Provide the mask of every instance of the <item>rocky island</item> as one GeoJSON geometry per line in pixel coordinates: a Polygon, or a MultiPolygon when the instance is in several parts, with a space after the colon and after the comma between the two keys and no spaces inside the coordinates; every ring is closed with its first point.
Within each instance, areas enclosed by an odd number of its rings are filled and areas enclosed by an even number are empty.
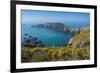
{"type": "Polygon", "coordinates": [[[39,24],[38,24],[35,26],[30,26],[33,27],[43,27],[55,30],[63,32],[69,32],[70,31],[67,25],[66,25],[62,23],[53,22],[51,23],[39,24]]]}

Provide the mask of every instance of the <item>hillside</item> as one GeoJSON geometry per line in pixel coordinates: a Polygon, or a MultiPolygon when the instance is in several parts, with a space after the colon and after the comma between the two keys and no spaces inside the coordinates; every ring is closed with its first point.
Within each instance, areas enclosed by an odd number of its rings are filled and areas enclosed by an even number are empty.
{"type": "Polygon", "coordinates": [[[76,35],[71,39],[70,40],[68,43],[68,45],[74,48],[85,48],[85,47],[89,48],[90,42],[90,30],[89,29],[85,29],[83,30],[77,35],[76,35]]]}

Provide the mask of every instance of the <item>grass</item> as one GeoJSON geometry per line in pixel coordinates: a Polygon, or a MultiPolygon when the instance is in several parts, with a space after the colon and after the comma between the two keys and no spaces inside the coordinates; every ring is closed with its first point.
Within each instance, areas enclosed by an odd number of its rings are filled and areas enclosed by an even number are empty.
{"type": "Polygon", "coordinates": [[[90,40],[90,29],[85,29],[87,30],[80,31],[82,32],[78,35],[74,37],[74,38],[75,43],[77,41],[83,41],[84,40],[85,41],[90,40]]]}
{"type": "Polygon", "coordinates": [[[73,37],[69,42],[69,45],[74,48],[80,48],[78,47],[83,48],[90,48],[90,29],[83,29],[85,30],[80,30],[82,31],[78,34],[74,36],[73,37]]]}
{"type": "Polygon", "coordinates": [[[47,47],[45,48],[22,48],[21,59],[22,62],[35,62],[50,61],[62,61],[77,60],[88,60],[90,56],[90,49],[88,48],[78,48],[64,47],[48,47],[50,48],[47,47]]]}

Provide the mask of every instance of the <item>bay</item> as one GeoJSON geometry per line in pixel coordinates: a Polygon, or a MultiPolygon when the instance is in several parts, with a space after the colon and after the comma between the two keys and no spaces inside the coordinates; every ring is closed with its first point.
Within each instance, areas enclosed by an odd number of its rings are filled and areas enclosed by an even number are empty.
{"type": "Polygon", "coordinates": [[[24,37],[24,34],[32,35],[31,36],[36,38],[40,41],[42,41],[42,42],[46,47],[57,46],[63,46],[65,42],[66,40],[66,42],[70,40],[70,37],[71,39],[73,35],[69,33],[59,32],[61,31],[53,30],[48,28],[42,27],[32,27],[29,25],[25,25],[23,24],[21,28],[22,30],[21,34],[22,36],[22,41],[24,37]]]}

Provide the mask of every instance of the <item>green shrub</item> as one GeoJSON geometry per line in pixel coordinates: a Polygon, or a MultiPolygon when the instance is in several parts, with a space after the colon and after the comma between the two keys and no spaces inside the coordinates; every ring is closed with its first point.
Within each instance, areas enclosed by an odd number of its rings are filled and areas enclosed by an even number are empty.
{"type": "Polygon", "coordinates": [[[45,56],[41,55],[39,55],[35,56],[34,58],[32,58],[31,62],[36,62],[47,61],[48,60],[45,56]]]}
{"type": "Polygon", "coordinates": [[[31,53],[29,48],[22,48],[21,53],[21,62],[29,62],[31,59],[31,53]]]}
{"type": "Polygon", "coordinates": [[[70,60],[85,60],[90,58],[90,49],[88,48],[78,48],[64,47],[47,47],[45,48],[30,48],[32,49],[26,48],[22,48],[21,56],[22,62],[33,62],[48,61],[60,61],[60,60],[64,61],[67,60],[65,61],[70,60]]]}

